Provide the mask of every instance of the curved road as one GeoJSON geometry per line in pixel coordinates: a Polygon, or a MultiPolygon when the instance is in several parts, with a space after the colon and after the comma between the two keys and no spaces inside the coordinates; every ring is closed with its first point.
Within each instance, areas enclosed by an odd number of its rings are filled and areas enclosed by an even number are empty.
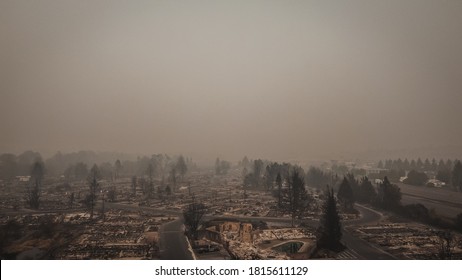
{"type": "Polygon", "coordinates": [[[397,258],[374,245],[358,237],[351,233],[348,229],[349,226],[355,226],[371,224],[380,221],[383,217],[381,213],[374,210],[370,208],[360,205],[356,204],[356,208],[361,212],[361,218],[356,220],[352,220],[344,222],[343,235],[342,240],[345,245],[349,248],[358,259],[369,260],[388,260],[397,259],[397,258]]]}

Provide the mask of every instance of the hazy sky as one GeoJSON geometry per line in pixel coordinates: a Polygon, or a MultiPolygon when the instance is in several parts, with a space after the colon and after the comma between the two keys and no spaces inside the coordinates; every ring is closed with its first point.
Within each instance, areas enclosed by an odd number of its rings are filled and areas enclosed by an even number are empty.
{"type": "Polygon", "coordinates": [[[449,146],[462,144],[462,1],[422,0],[370,1],[108,1],[42,1],[0,0],[0,152],[20,152],[28,148],[44,153],[84,150],[115,151],[152,154],[162,152],[214,158],[218,156],[233,160],[244,156],[278,159],[335,157],[370,150],[449,146]]]}

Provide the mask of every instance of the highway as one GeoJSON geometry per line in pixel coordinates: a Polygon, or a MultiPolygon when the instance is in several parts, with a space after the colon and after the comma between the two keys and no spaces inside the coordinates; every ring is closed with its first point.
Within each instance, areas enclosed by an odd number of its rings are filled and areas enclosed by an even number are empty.
{"type": "Polygon", "coordinates": [[[401,190],[402,195],[402,199],[401,201],[403,205],[416,203],[420,203],[427,207],[429,210],[433,208],[436,210],[437,214],[447,217],[452,218],[456,217],[458,214],[462,213],[462,192],[455,192],[455,191],[443,188],[432,188],[424,186],[416,186],[408,185],[401,183],[397,183],[397,184],[401,190]]]}

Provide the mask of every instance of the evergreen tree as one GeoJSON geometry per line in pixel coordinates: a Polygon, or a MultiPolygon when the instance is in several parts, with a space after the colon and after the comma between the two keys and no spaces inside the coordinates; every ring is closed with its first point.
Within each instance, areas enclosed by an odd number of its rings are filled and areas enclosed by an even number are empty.
{"type": "Polygon", "coordinates": [[[438,163],[438,169],[437,169],[438,171],[445,170],[446,168],[446,166],[443,160],[444,159],[440,159],[438,163]]]}
{"type": "Polygon", "coordinates": [[[438,165],[435,158],[433,158],[431,164],[431,170],[435,172],[437,171],[438,165]]]}
{"type": "Polygon", "coordinates": [[[424,170],[427,171],[431,171],[432,167],[432,166],[428,158],[426,158],[424,162],[424,170]]]}
{"type": "Polygon", "coordinates": [[[243,160],[242,161],[242,167],[247,169],[249,166],[250,162],[248,158],[246,157],[248,156],[244,156],[243,160]]]}
{"type": "Polygon", "coordinates": [[[400,157],[397,161],[396,168],[398,170],[404,169],[404,164],[401,158],[400,157]]]}
{"type": "Polygon", "coordinates": [[[439,169],[436,175],[436,179],[445,183],[446,184],[450,184],[452,179],[452,172],[449,170],[445,169],[441,169],[440,171],[439,169]]]}
{"type": "Polygon", "coordinates": [[[122,169],[122,165],[119,159],[117,159],[114,165],[115,171],[115,180],[116,180],[120,177],[120,173],[122,169]]]}
{"type": "Polygon", "coordinates": [[[285,212],[290,214],[292,219],[292,226],[294,226],[294,219],[302,217],[308,207],[308,195],[306,191],[305,186],[304,179],[300,175],[299,171],[294,170],[291,175],[287,180],[287,188],[283,189],[282,196],[282,210],[285,212]]]}
{"type": "Polygon", "coordinates": [[[456,161],[452,172],[452,183],[454,187],[455,188],[461,191],[462,191],[462,165],[461,161],[456,161]]]}
{"type": "Polygon", "coordinates": [[[368,177],[364,177],[361,181],[360,185],[359,186],[359,191],[357,197],[358,201],[365,203],[372,203],[376,198],[377,194],[374,187],[371,182],[372,181],[369,181],[368,177]]]}
{"type": "Polygon", "coordinates": [[[410,164],[408,159],[406,158],[403,163],[403,169],[406,171],[410,169],[410,164]]]}
{"type": "Polygon", "coordinates": [[[454,169],[453,168],[453,163],[451,159],[448,159],[446,162],[446,168],[450,170],[454,169]]]}
{"type": "Polygon", "coordinates": [[[306,175],[306,183],[311,187],[321,188],[329,183],[332,183],[332,174],[324,173],[321,169],[311,166],[308,171],[306,175]]]}
{"type": "Polygon", "coordinates": [[[243,181],[245,179],[248,173],[248,171],[246,167],[244,167],[241,174],[243,181]]]}
{"type": "Polygon", "coordinates": [[[338,194],[337,192],[337,197],[342,206],[347,210],[351,210],[353,207],[355,199],[354,198],[353,191],[347,178],[345,176],[342,182],[339,187],[338,194]]]}
{"type": "Polygon", "coordinates": [[[415,160],[413,158],[410,163],[409,169],[412,170],[412,169],[416,170],[417,169],[417,165],[415,160]]]}
{"type": "Polygon", "coordinates": [[[381,185],[380,183],[378,197],[380,206],[388,210],[398,210],[401,205],[401,192],[399,187],[393,184],[391,184],[387,177],[385,177],[381,185]]]}
{"type": "Polygon", "coordinates": [[[418,170],[422,170],[424,166],[424,165],[420,157],[419,157],[416,163],[416,169],[418,170]]]}
{"type": "Polygon", "coordinates": [[[185,160],[183,156],[184,155],[180,155],[178,159],[176,164],[176,168],[177,168],[181,178],[181,181],[183,181],[188,168],[185,160]]]}
{"type": "Polygon", "coordinates": [[[256,159],[258,160],[254,160],[253,174],[254,176],[254,186],[255,188],[259,188],[261,184],[261,180],[263,169],[264,162],[260,159],[256,159]]]}
{"type": "Polygon", "coordinates": [[[385,164],[385,168],[390,170],[391,169],[392,169],[393,162],[390,158],[389,160],[386,160],[385,164]]]}
{"type": "Polygon", "coordinates": [[[334,196],[333,190],[328,187],[326,196],[326,200],[323,207],[323,214],[320,220],[320,225],[317,230],[317,245],[318,249],[323,248],[332,250],[337,251],[342,249],[343,245],[341,244],[342,232],[340,218],[337,208],[337,202],[334,196]]]}
{"type": "Polygon", "coordinates": [[[423,172],[419,172],[414,170],[411,170],[408,174],[406,179],[403,182],[403,183],[417,186],[421,186],[426,184],[428,180],[428,179],[427,175],[423,172]]]}

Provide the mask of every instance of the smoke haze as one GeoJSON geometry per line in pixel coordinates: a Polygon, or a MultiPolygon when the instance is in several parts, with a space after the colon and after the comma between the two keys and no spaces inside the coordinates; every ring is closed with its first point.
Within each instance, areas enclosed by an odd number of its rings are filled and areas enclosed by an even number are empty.
{"type": "Polygon", "coordinates": [[[244,156],[278,159],[301,158],[324,158],[354,155],[367,155],[367,151],[409,150],[429,147],[461,154],[462,118],[462,1],[430,1],[418,0],[396,1],[64,1],[0,1],[0,151],[17,153],[29,149],[47,153],[83,150],[118,151],[130,153],[169,153],[212,158],[219,156],[235,160],[244,156]]]}

